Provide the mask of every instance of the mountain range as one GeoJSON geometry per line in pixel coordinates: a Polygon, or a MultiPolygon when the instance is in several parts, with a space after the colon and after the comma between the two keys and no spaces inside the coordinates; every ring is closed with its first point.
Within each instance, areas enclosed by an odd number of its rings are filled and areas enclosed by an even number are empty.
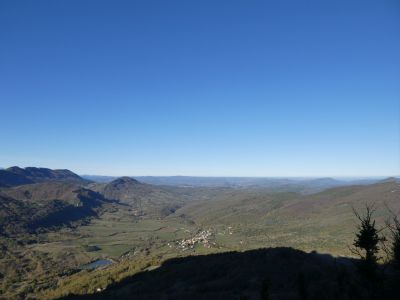
{"type": "Polygon", "coordinates": [[[6,187],[19,186],[17,185],[36,183],[50,181],[54,181],[69,182],[79,184],[86,184],[90,182],[67,169],[54,170],[46,168],[40,168],[32,167],[22,168],[15,166],[5,169],[0,170],[0,187],[6,187]]]}

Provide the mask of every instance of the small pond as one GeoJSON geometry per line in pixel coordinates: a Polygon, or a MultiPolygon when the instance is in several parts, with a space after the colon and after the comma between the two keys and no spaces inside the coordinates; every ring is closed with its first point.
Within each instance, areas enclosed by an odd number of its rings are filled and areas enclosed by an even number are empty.
{"type": "Polygon", "coordinates": [[[91,263],[83,265],[80,268],[84,270],[91,270],[95,269],[109,265],[113,263],[113,261],[106,259],[100,259],[91,263]]]}

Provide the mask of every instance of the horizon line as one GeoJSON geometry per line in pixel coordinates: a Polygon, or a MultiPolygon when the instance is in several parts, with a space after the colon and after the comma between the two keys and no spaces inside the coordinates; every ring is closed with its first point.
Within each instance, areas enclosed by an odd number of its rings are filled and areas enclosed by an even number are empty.
{"type": "Polygon", "coordinates": [[[400,178],[400,174],[395,174],[387,175],[389,174],[382,175],[372,174],[366,175],[320,175],[258,175],[184,175],[180,174],[166,175],[125,175],[97,174],[72,171],[74,170],[67,168],[36,167],[30,166],[21,167],[17,165],[12,165],[8,167],[0,167],[0,171],[1,169],[5,170],[12,167],[27,168],[42,168],[54,170],[68,170],[80,176],[118,177],[185,177],[208,178],[344,178],[356,178],[360,179],[365,178],[365,179],[372,178],[388,178],[392,177],[396,178],[400,178]]]}
{"type": "Polygon", "coordinates": [[[396,178],[400,177],[400,173],[399,175],[348,175],[344,176],[328,175],[312,175],[298,176],[294,175],[282,176],[267,175],[257,176],[253,176],[231,175],[109,175],[87,174],[77,174],[80,176],[87,176],[110,177],[185,177],[208,178],[388,178],[392,177],[396,178]]]}

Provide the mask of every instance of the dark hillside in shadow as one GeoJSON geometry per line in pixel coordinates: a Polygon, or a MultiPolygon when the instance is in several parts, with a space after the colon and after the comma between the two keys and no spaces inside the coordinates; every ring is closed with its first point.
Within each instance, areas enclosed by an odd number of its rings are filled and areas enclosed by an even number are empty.
{"type": "Polygon", "coordinates": [[[193,256],[168,260],[159,267],[150,271],[144,271],[115,284],[104,291],[89,295],[72,295],[63,299],[349,299],[364,299],[366,295],[360,286],[355,274],[354,261],[348,258],[335,258],[329,255],[314,253],[307,253],[290,248],[271,248],[239,252],[232,252],[200,256],[193,256]]]}

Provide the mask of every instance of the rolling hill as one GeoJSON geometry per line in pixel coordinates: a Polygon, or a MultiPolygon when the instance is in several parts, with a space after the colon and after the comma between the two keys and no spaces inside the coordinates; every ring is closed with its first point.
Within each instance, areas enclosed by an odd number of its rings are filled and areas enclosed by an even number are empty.
{"type": "Polygon", "coordinates": [[[170,214],[183,205],[184,201],[169,189],[164,188],[142,183],[130,177],[122,177],[116,179],[109,183],[105,184],[93,184],[89,187],[98,192],[107,198],[129,206],[133,211],[136,216],[165,216],[170,214]]]}
{"type": "MultiPolygon", "coordinates": [[[[379,182],[382,178],[352,178],[340,179],[325,177],[327,178],[297,178],[291,177],[285,178],[263,177],[207,177],[185,176],[134,176],[133,178],[143,183],[160,186],[210,188],[235,188],[240,189],[259,188],[267,190],[270,192],[285,192],[289,191],[309,194],[335,187],[344,186],[373,184],[379,182]]],[[[96,182],[103,183],[108,183],[118,178],[116,177],[108,176],[82,175],[83,178],[96,182]]]]}
{"type": "Polygon", "coordinates": [[[384,226],[384,221],[390,217],[388,208],[400,215],[400,185],[394,181],[367,185],[338,187],[309,195],[304,195],[290,192],[282,193],[267,193],[263,191],[243,191],[220,195],[211,200],[192,202],[179,209],[171,218],[183,215],[201,227],[214,227],[224,229],[231,226],[232,237],[226,238],[226,246],[234,248],[244,245],[248,247],[279,246],[289,246],[309,251],[316,250],[341,255],[351,255],[347,248],[352,242],[356,225],[356,220],[353,213],[353,207],[362,213],[366,204],[373,205],[376,209],[374,216],[380,226],[384,226]]]}
{"type": "Polygon", "coordinates": [[[0,235],[11,235],[21,233],[32,233],[41,228],[44,229],[69,224],[74,221],[81,220],[90,217],[97,216],[97,213],[102,205],[110,202],[100,194],[93,191],[71,183],[57,182],[45,182],[41,183],[24,185],[0,190],[0,213],[2,217],[0,220],[0,235]]]}
{"type": "MultiPolygon", "coordinates": [[[[110,287],[104,292],[90,297],[117,296],[127,297],[124,291],[128,290],[153,298],[165,293],[182,298],[195,295],[189,290],[191,285],[204,292],[208,297],[230,295],[228,279],[230,275],[219,281],[211,267],[210,274],[205,266],[209,263],[218,265],[218,261],[236,261],[241,266],[236,269],[222,263],[219,268],[230,270],[227,274],[247,270],[242,261],[249,261],[250,269],[256,270],[258,255],[240,253],[261,248],[288,247],[308,252],[315,251],[340,256],[351,256],[348,246],[352,244],[357,221],[353,214],[352,207],[362,211],[366,203],[373,204],[377,207],[374,215],[380,227],[390,215],[387,206],[396,213],[400,212],[400,188],[398,180],[391,178],[373,184],[341,185],[326,190],[325,186],[340,184],[329,178],[313,179],[301,186],[293,185],[291,181],[271,182],[256,186],[191,186],[153,185],[128,177],[117,178],[109,182],[88,182],[66,172],[62,172],[57,175],[39,175],[41,168],[34,172],[16,169],[12,172],[8,171],[0,179],[14,177],[14,186],[0,187],[0,276],[3,280],[0,289],[8,298],[19,299],[30,297],[45,299],[71,294],[86,294],[96,292],[96,288],[110,287]],[[80,267],[97,259],[109,259],[114,263],[103,271],[80,271],[80,267]],[[172,283],[176,278],[182,285],[169,288],[160,286],[152,292],[149,287],[154,284],[152,278],[172,283]],[[197,265],[202,266],[203,273],[190,273],[197,265]],[[197,259],[185,258],[194,255],[206,255],[197,259]],[[192,283],[198,275],[208,277],[192,283]],[[164,262],[177,257],[183,259],[171,262],[164,262]],[[237,250],[236,254],[223,254],[237,250]],[[148,270],[151,276],[141,273],[148,270]],[[216,288],[223,292],[214,294],[216,288]],[[15,269],[22,264],[23,270],[15,269]]],[[[279,257],[278,251],[300,259],[315,267],[331,280],[327,271],[329,266],[320,266],[318,257],[282,249],[264,251],[266,262],[272,257],[279,257]]],[[[238,276],[239,282],[245,282],[246,287],[237,292],[236,296],[253,297],[262,286],[262,271],[257,271],[257,279],[238,276]]],[[[287,289],[276,286],[270,289],[276,295],[287,289]]],[[[287,287],[289,292],[297,288],[295,284],[287,287]]],[[[277,261],[277,266],[283,266],[285,262],[277,261]]]]}

